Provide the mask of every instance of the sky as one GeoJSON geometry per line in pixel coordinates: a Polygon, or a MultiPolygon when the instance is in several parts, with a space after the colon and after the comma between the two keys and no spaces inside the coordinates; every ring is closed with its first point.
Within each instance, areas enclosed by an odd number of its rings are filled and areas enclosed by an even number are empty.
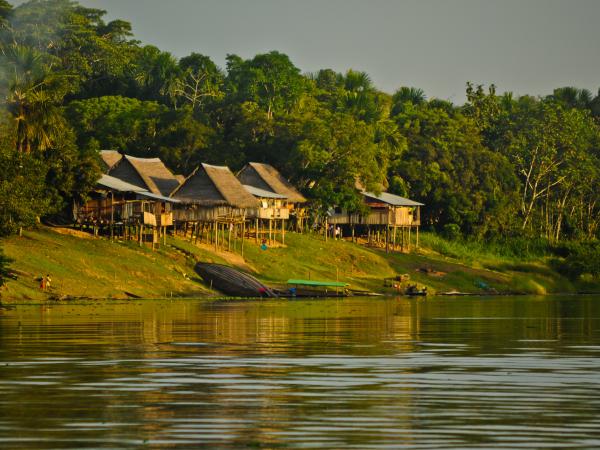
{"type": "Polygon", "coordinates": [[[249,59],[256,54],[276,50],[286,53],[303,72],[313,72],[327,67],[342,72],[352,69],[367,72],[378,89],[392,93],[402,85],[422,88],[430,99],[435,97],[463,103],[466,81],[482,84],[495,83],[499,92],[511,91],[517,94],[548,95],[555,87],[576,86],[597,92],[600,85],[600,0],[79,0],[82,5],[108,10],[107,20],[119,18],[132,23],[135,38],[181,57],[195,51],[209,56],[222,68],[229,52],[249,59]]]}

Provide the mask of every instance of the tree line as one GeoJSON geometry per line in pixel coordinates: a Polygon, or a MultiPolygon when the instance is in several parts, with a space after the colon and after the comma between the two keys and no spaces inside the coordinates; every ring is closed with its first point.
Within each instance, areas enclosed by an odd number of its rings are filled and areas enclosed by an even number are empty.
{"type": "Polygon", "coordinates": [[[363,208],[356,182],[375,193],[384,190],[423,202],[422,222],[431,229],[484,239],[515,236],[546,239],[551,243],[567,240],[593,240],[599,237],[600,215],[600,90],[596,96],[584,89],[562,87],[545,97],[496,93],[495,86],[466,85],[467,102],[461,105],[426,96],[420,88],[401,87],[392,95],[376,89],[367,73],[350,70],[343,74],[327,68],[314,73],[302,73],[285,54],[274,51],[247,59],[228,54],[224,69],[199,52],[179,59],[169,53],[135,40],[130,23],[122,20],[105,21],[105,11],[84,7],[71,0],[32,0],[17,7],[0,1],[0,235],[34,224],[37,218],[59,216],[76,200],[84,199],[100,174],[99,149],[117,149],[139,157],[159,156],[176,173],[187,175],[202,161],[239,168],[249,161],[272,163],[306,195],[319,212],[335,204],[354,212],[363,208]]]}

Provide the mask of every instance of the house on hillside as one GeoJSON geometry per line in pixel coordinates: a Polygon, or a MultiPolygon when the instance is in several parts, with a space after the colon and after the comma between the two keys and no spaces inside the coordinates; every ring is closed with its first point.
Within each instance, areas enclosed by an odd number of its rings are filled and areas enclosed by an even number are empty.
{"type": "Polygon", "coordinates": [[[228,167],[211,165],[203,163],[185,179],[183,183],[171,193],[171,197],[180,201],[180,205],[174,210],[174,219],[177,224],[185,227],[186,236],[191,225],[192,237],[201,239],[206,231],[206,240],[214,241],[216,248],[220,242],[224,245],[224,235],[228,231],[228,249],[231,245],[231,234],[243,237],[248,210],[256,209],[259,205],[258,200],[245,189],[228,167]]]}
{"type": "Polygon", "coordinates": [[[289,219],[290,215],[287,206],[288,201],[286,196],[278,194],[274,192],[265,190],[249,185],[244,185],[244,188],[258,200],[258,207],[247,210],[247,217],[252,221],[249,233],[254,234],[256,242],[260,239],[267,239],[271,243],[276,234],[280,234],[280,241],[285,244],[285,221],[289,219]]]}
{"type": "Polygon", "coordinates": [[[87,201],[82,204],[75,204],[74,211],[75,222],[81,227],[91,228],[97,234],[104,232],[109,232],[111,236],[119,236],[126,239],[134,239],[142,243],[149,238],[144,236],[149,231],[152,235],[152,244],[157,243],[161,237],[166,235],[166,227],[172,224],[171,205],[177,203],[177,200],[152,193],[142,187],[131,184],[109,175],[104,174],[97,182],[87,201]]]}
{"type": "Polygon", "coordinates": [[[123,155],[119,151],[113,150],[101,150],[100,155],[102,162],[102,169],[103,173],[107,173],[122,159],[123,155]]]}
{"type": "Polygon", "coordinates": [[[180,185],[180,179],[169,170],[159,158],[140,158],[127,155],[123,155],[123,157],[109,170],[108,175],[112,176],[126,182],[143,188],[154,194],[167,197],[180,185]]]}
{"type": "MultiPolygon", "coordinates": [[[[307,200],[302,194],[271,165],[262,163],[250,162],[237,174],[238,179],[246,186],[261,190],[263,193],[271,193],[272,197],[262,196],[263,202],[269,203],[269,199],[271,204],[276,203],[281,206],[275,208],[285,208],[296,221],[296,226],[298,230],[302,229],[305,216],[305,207],[307,200]]],[[[272,210],[274,214],[278,214],[271,205],[267,208],[272,210]]],[[[265,211],[263,215],[272,214],[268,211],[265,211]]]]}
{"type": "Polygon", "coordinates": [[[420,207],[424,206],[422,203],[386,192],[379,194],[362,190],[363,201],[368,208],[367,215],[353,214],[339,208],[334,208],[329,211],[325,228],[343,226],[350,228],[353,238],[357,227],[367,232],[367,238],[369,243],[385,244],[386,250],[393,249],[398,247],[402,250],[411,248],[411,232],[414,228],[416,235],[416,246],[418,247],[418,235],[420,223],[420,207]]]}

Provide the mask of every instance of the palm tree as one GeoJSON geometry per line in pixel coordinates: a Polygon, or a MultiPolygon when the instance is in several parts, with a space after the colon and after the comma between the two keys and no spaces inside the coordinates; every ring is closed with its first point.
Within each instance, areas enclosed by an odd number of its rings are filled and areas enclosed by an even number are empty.
{"type": "Polygon", "coordinates": [[[427,98],[423,90],[418,88],[410,87],[403,86],[394,93],[392,97],[392,115],[396,115],[404,111],[404,107],[405,103],[410,103],[416,106],[421,105],[425,103],[427,98]]]}
{"type": "Polygon", "coordinates": [[[590,109],[593,101],[593,95],[588,89],[579,89],[575,87],[563,87],[554,90],[551,98],[571,108],[590,109]]]}
{"type": "Polygon", "coordinates": [[[52,71],[52,65],[47,63],[49,56],[34,49],[16,44],[12,44],[3,48],[3,54],[0,58],[0,66],[3,77],[0,81],[0,91],[7,108],[15,123],[15,147],[19,152],[28,153],[35,149],[44,151],[52,147],[56,142],[64,128],[64,121],[58,108],[67,92],[67,87],[63,76],[52,71]]]}

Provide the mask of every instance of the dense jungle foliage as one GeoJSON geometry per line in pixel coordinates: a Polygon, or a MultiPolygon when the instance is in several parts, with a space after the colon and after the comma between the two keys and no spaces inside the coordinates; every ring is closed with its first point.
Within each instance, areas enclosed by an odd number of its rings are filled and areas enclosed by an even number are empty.
{"type": "Polygon", "coordinates": [[[8,234],[68,208],[74,199],[84,197],[100,174],[99,149],[116,149],[138,156],[160,156],[175,173],[189,174],[200,161],[229,165],[234,171],[250,160],[273,164],[305,193],[317,210],[336,205],[353,210],[361,209],[355,181],[372,191],[386,190],[426,203],[422,216],[425,226],[457,236],[485,240],[519,238],[543,239],[551,245],[564,241],[591,241],[598,238],[600,221],[600,97],[582,89],[562,86],[546,97],[498,95],[495,88],[467,84],[467,101],[463,106],[432,98],[416,87],[401,87],[392,95],[378,90],[365,72],[338,73],[328,68],[304,75],[285,54],[274,51],[247,59],[230,54],[223,69],[200,52],[178,59],[166,52],[135,40],[130,23],[122,20],[104,21],[105,11],[83,7],[71,0],[32,0],[17,7],[0,0],[0,234],[8,234]]]}

